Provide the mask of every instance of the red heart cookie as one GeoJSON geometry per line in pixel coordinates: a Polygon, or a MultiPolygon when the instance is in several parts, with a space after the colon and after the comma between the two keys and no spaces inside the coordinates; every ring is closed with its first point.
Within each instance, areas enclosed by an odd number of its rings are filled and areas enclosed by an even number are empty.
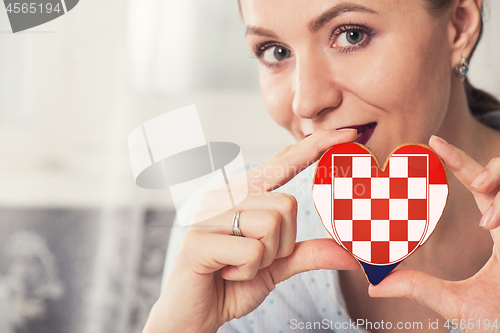
{"type": "Polygon", "coordinates": [[[438,156],[427,146],[420,144],[407,144],[397,147],[391,154],[381,169],[376,158],[367,147],[357,143],[343,143],[330,148],[319,160],[314,178],[313,193],[314,203],[324,225],[331,236],[360,262],[370,283],[377,284],[395,268],[399,263],[410,255],[427,240],[437,225],[444,211],[448,196],[448,188],[445,168],[438,156]]]}

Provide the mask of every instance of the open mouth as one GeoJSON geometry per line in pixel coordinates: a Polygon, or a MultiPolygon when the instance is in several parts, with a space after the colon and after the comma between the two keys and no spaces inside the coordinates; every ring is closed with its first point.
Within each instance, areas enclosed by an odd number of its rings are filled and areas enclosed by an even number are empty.
{"type": "Polygon", "coordinates": [[[365,145],[368,142],[372,135],[375,129],[377,124],[376,122],[366,124],[362,125],[348,126],[337,129],[342,129],[349,128],[356,129],[358,133],[355,142],[365,145]]]}

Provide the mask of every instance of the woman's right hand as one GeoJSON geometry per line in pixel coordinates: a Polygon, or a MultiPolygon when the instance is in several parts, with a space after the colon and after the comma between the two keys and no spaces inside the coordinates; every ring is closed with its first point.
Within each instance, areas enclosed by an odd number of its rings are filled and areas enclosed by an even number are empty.
{"type": "MultiPolygon", "coordinates": [[[[330,147],[340,143],[352,141],[356,138],[356,130],[321,130],[294,145],[286,147],[274,156],[247,173],[249,193],[245,199],[232,210],[194,224],[186,234],[174,268],[161,296],[153,308],[145,328],[144,333],[187,332],[215,332],[226,321],[244,316],[258,307],[277,284],[300,272],[318,269],[359,269],[359,263],[332,239],[318,239],[295,243],[297,206],[296,199],[292,195],[270,192],[286,183],[296,175],[297,170],[301,170],[313,163],[330,147]],[[232,237],[232,217],[240,209],[240,227],[244,237],[232,237]]],[[[223,192],[212,191],[204,197],[196,216],[202,219],[205,214],[213,216],[219,202],[218,198],[223,192]]]]}

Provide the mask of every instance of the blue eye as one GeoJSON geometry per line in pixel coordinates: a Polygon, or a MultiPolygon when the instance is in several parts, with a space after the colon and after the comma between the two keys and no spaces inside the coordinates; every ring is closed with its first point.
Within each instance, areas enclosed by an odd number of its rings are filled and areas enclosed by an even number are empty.
{"type": "Polygon", "coordinates": [[[356,44],[362,41],[364,37],[364,33],[359,31],[351,31],[346,33],[346,39],[349,43],[354,44],[356,44]]]}
{"type": "Polygon", "coordinates": [[[338,47],[348,47],[359,43],[362,42],[365,37],[365,33],[361,31],[357,30],[350,30],[352,31],[347,31],[340,34],[337,38],[334,44],[338,47]]]}
{"type": "Polygon", "coordinates": [[[373,32],[373,28],[368,27],[366,24],[353,24],[349,24],[340,26],[333,31],[331,37],[333,40],[332,48],[338,48],[340,52],[348,52],[356,50],[362,48],[366,46],[370,43],[372,38],[376,34],[373,32]]]}
{"type": "Polygon", "coordinates": [[[281,46],[279,46],[275,45],[266,49],[262,54],[263,57],[266,62],[270,63],[274,63],[282,61],[290,57],[291,55],[291,51],[281,46]]]}

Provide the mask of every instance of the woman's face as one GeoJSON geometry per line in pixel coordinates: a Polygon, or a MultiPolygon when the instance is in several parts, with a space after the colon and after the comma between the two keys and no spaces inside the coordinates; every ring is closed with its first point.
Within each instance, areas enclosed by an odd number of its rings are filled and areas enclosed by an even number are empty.
{"type": "Polygon", "coordinates": [[[426,9],[424,1],[392,0],[241,0],[241,9],[247,29],[246,41],[259,60],[260,84],[267,110],[275,121],[289,131],[298,141],[320,129],[357,128],[359,137],[357,141],[367,145],[381,159],[385,159],[397,145],[408,142],[425,142],[440,129],[449,104],[452,71],[448,20],[445,15],[441,20],[431,16],[426,9]]]}

